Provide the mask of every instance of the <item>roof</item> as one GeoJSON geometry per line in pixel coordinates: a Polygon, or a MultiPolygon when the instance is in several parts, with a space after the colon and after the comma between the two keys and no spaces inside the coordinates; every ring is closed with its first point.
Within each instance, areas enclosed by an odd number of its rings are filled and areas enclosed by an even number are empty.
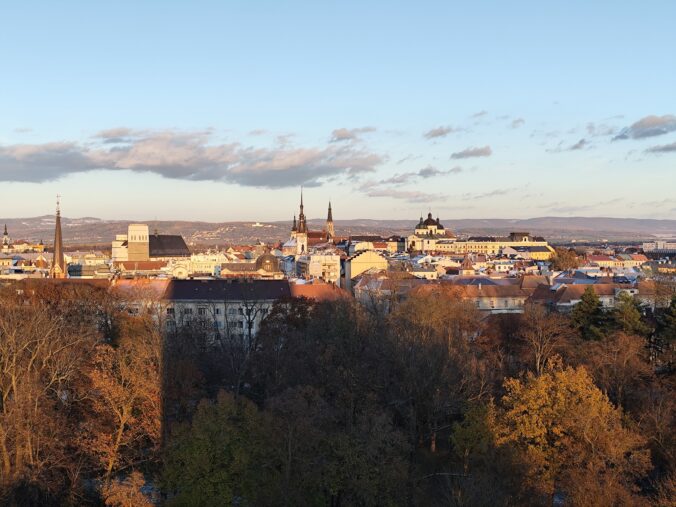
{"type": "Polygon", "coordinates": [[[539,252],[550,253],[551,251],[548,247],[542,246],[519,246],[515,247],[512,247],[518,252],[539,252]]]}
{"type": "Polygon", "coordinates": [[[185,301],[189,300],[200,301],[223,301],[234,300],[238,301],[273,300],[290,297],[291,295],[288,280],[259,280],[255,279],[243,280],[234,279],[228,280],[214,279],[216,280],[171,280],[168,285],[164,294],[164,299],[185,301]]]}
{"type": "Polygon", "coordinates": [[[587,255],[587,260],[591,262],[606,262],[610,261],[611,262],[616,260],[607,255],[587,255]]]}
{"type": "Polygon", "coordinates": [[[374,250],[362,250],[347,258],[348,261],[351,261],[359,257],[368,253],[373,254],[380,257],[384,260],[386,260],[386,258],[380,253],[374,250]]]}
{"type": "Polygon", "coordinates": [[[322,283],[315,283],[309,284],[291,284],[290,286],[291,296],[296,298],[303,297],[317,301],[332,301],[348,297],[348,293],[344,290],[332,284],[322,283]]]}
{"type": "Polygon", "coordinates": [[[352,242],[381,242],[385,240],[380,236],[374,235],[353,235],[355,236],[350,236],[349,240],[352,242]]]}
{"type": "Polygon", "coordinates": [[[220,268],[233,272],[254,272],[258,270],[256,263],[252,262],[233,262],[229,263],[222,263],[220,268]]]}
{"type": "Polygon", "coordinates": [[[626,285],[608,283],[596,284],[564,285],[555,285],[553,286],[541,285],[536,288],[531,297],[531,301],[544,303],[569,304],[574,301],[580,300],[585,291],[589,286],[599,296],[614,296],[616,288],[627,288],[626,285]]]}
{"type": "Polygon", "coordinates": [[[114,263],[114,267],[122,269],[128,271],[144,271],[159,270],[167,266],[167,261],[118,261],[114,263]]]}
{"type": "Polygon", "coordinates": [[[149,253],[150,257],[189,257],[191,254],[182,236],[178,235],[163,235],[153,234],[149,236],[149,253]]]}
{"type": "Polygon", "coordinates": [[[540,275],[527,275],[522,277],[520,286],[523,288],[535,289],[539,285],[544,284],[548,284],[547,277],[540,275]]]}
{"type": "Polygon", "coordinates": [[[532,292],[532,290],[522,288],[515,285],[467,285],[463,286],[463,296],[469,298],[494,297],[528,297],[532,292]]]}
{"type": "Polygon", "coordinates": [[[439,218],[435,220],[432,216],[431,212],[429,212],[427,218],[422,223],[422,225],[426,227],[429,226],[435,226],[440,229],[444,229],[443,228],[439,222],[439,218]]]}
{"type": "Polygon", "coordinates": [[[151,299],[160,298],[164,293],[169,282],[169,279],[143,279],[121,279],[113,281],[110,289],[127,295],[137,296],[141,295],[151,299]]]}

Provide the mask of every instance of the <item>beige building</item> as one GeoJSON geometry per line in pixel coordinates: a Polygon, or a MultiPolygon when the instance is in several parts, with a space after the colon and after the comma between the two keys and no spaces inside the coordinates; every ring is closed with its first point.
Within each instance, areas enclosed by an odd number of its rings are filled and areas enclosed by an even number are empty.
{"type": "Polygon", "coordinates": [[[491,255],[499,255],[504,248],[510,247],[515,249],[527,247],[534,252],[536,249],[530,247],[545,247],[546,251],[540,252],[540,256],[549,258],[553,251],[544,238],[531,235],[530,233],[524,232],[512,232],[508,237],[471,237],[466,240],[455,241],[452,245],[445,245],[449,251],[456,253],[477,253],[491,255]]]}
{"type": "Polygon", "coordinates": [[[340,256],[333,254],[317,254],[301,256],[296,259],[296,264],[297,274],[305,278],[318,278],[330,283],[339,283],[340,279],[340,256]]]}
{"type": "Polygon", "coordinates": [[[345,288],[351,290],[353,280],[359,275],[371,269],[382,270],[387,270],[388,266],[388,260],[381,254],[374,251],[368,251],[364,250],[350,257],[345,260],[345,288]]]}
{"type": "Polygon", "coordinates": [[[434,219],[431,213],[428,213],[427,219],[423,220],[421,215],[419,223],[415,226],[414,234],[408,237],[408,249],[421,252],[432,252],[437,251],[437,243],[441,241],[451,241],[455,238],[450,231],[446,231],[440,222],[439,218],[434,219]]]}
{"type": "Polygon", "coordinates": [[[147,224],[130,224],[126,235],[122,234],[116,235],[116,239],[112,243],[112,262],[123,262],[127,261],[140,262],[162,260],[169,260],[177,258],[189,258],[191,254],[182,236],[161,234],[157,232],[150,234],[147,224]]]}

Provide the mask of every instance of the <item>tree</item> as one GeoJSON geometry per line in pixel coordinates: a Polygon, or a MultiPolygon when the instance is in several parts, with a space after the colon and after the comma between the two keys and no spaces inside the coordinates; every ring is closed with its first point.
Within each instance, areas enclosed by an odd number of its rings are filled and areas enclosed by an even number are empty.
{"type": "Polygon", "coordinates": [[[550,269],[557,271],[565,271],[578,268],[579,264],[579,260],[574,250],[565,248],[557,247],[554,252],[550,260],[550,269]]]}
{"type": "Polygon", "coordinates": [[[640,410],[640,399],[653,375],[652,369],[647,361],[645,341],[642,337],[621,332],[616,332],[600,341],[586,343],[581,345],[581,353],[583,362],[589,369],[598,386],[605,392],[614,403],[628,410],[634,409],[640,410]]]}
{"type": "Polygon", "coordinates": [[[232,394],[221,391],[215,401],[201,400],[191,423],[178,426],[168,442],[164,461],[163,484],[169,499],[167,503],[171,506],[190,506],[197,505],[210,506],[231,505],[236,501],[241,505],[256,505],[257,496],[265,491],[264,481],[271,480],[277,472],[266,464],[267,434],[262,417],[255,405],[243,397],[235,398],[232,394]]]}
{"type": "Polygon", "coordinates": [[[90,453],[98,458],[103,471],[104,487],[109,485],[114,473],[133,465],[137,466],[142,463],[152,463],[156,460],[160,442],[161,424],[161,334],[148,317],[129,317],[122,325],[123,329],[119,344],[97,344],[91,367],[87,370],[92,392],[90,418],[84,423],[89,431],[87,446],[90,453]]]}
{"type": "Polygon", "coordinates": [[[33,491],[42,490],[53,494],[77,486],[68,482],[78,467],[77,458],[72,451],[73,435],[77,434],[76,419],[77,397],[75,387],[79,372],[85,363],[93,344],[94,333],[72,326],[56,312],[50,312],[38,300],[31,306],[25,304],[19,299],[1,298],[0,303],[0,500],[16,486],[29,484],[33,491]]]}
{"type": "Polygon", "coordinates": [[[603,307],[598,296],[591,285],[588,285],[582,295],[580,302],[576,304],[571,313],[571,318],[573,325],[578,331],[581,337],[587,340],[598,340],[602,338],[604,334],[603,329],[604,318],[605,318],[603,307]]]}
{"type": "Polygon", "coordinates": [[[462,421],[454,423],[450,439],[454,458],[458,460],[462,468],[462,473],[452,474],[448,490],[449,504],[456,506],[491,505],[516,505],[525,503],[523,498],[519,498],[519,487],[523,474],[522,465],[513,459],[510,453],[496,445],[498,409],[491,399],[486,403],[470,403],[462,421]]]}
{"type": "Polygon", "coordinates": [[[618,329],[627,334],[632,334],[644,336],[648,334],[649,330],[648,326],[643,323],[641,310],[639,305],[632,295],[622,291],[617,300],[611,315],[613,326],[618,329]]]}
{"type": "Polygon", "coordinates": [[[558,490],[562,491],[573,505],[585,505],[593,495],[603,495],[608,504],[622,503],[632,498],[637,503],[635,481],[645,475],[649,467],[649,453],[645,448],[645,439],[623,425],[622,414],[595,385],[585,367],[565,368],[551,364],[541,376],[528,374],[525,379],[506,379],[505,384],[506,393],[501,401],[503,409],[497,417],[497,444],[514,448],[528,466],[526,485],[546,497],[558,490]]]}
{"type": "Polygon", "coordinates": [[[654,339],[656,349],[658,354],[657,357],[662,366],[662,370],[668,372],[672,371],[674,364],[674,355],[676,352],[676,295],[673,295],[670,302],[669,306],[661,311],[657,315],[657,327],[654,339]]]}
{"type": "Polygon", "coordinates": [[[529,305],[525,308],[519,333],[526,346],[532,355],[533,367],[537,376],[541,374],[547,362],[555,352],[560,341],[570,334],[567,320],[560,315],[548,312],[545,308],[539,305],[529,305]]]}
{"type": "Polygon", "coordinates": [[[134,470],[129,476],[123,479],[113,481],[112,483],[104,487],[102,492],[106,506],[113,507],[151,507],[155,504],[143,493],[142,489],[146,483],[142,473],[134,470]]]}

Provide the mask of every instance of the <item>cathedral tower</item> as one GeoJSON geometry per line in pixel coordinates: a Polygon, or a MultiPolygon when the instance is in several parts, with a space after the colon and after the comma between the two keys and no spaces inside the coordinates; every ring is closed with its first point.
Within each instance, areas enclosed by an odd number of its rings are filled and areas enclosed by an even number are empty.
{"type": "Polygon", "coordinates": [[[327,240],[332,240],[335,236],[334,224],[333,222],[331,202],[329,200],[328,213],[326,222],[326,226],[327,240]]]}

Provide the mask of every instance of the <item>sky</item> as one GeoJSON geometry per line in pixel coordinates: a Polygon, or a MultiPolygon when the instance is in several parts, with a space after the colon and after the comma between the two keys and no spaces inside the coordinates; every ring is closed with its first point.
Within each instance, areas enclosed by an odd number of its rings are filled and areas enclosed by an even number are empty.
{"type": "Polygon", "coordinates": [[[415,219],[428,211],[443,218],[522,218],[544,216],[601,216],[676,219],[676,1],[457,2],[447,1],[153,1],[79,2],[4,2],[0,7],[0,217],[29,217],[53,213],[56,193],[61,195],[64,216],[138,220],[289,220],[296,211],[302,185],[308,218],[322,218],[331,199],[335,219],[415,219]]]}

